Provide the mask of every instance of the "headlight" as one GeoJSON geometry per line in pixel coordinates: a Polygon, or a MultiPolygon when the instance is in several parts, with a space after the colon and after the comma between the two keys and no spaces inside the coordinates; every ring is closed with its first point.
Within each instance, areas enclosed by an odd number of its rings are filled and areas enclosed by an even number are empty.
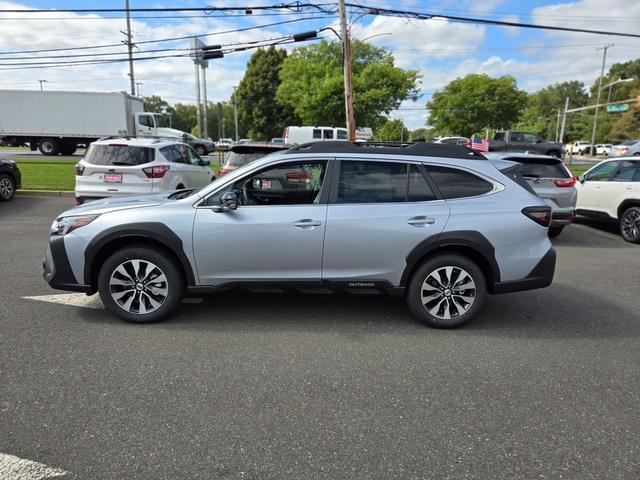
{"type": "Polygon", "coordinates": [[[51,234],[58,235],[65,235],[76,229],[87,225],[94,221],[100,215],[85,215],[81,216],[72,216],[60,218],[54,221],[51,227],[51,234]]]}

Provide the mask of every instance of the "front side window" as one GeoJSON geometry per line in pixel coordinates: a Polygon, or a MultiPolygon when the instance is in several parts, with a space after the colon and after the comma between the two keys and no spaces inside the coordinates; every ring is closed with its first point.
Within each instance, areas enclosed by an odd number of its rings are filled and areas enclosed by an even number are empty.
{"type": "Polygon", "coordinates": [[[326,168],[326,162],[317,162],[288,163],[275,166],[243,178],[213,195],[207,201],[207,206],[219,205],[221,196],[228,191],[232,191],[237,194],[239,206],[300,205],[317,203],[324,180],[326,168]]]}
{"type": "Polygon", "coordinates": [[[524,139],[525,141],[529,143],[535,143],[538,141],[538,137],[536,135],[530,134],[525,133],[524,135],[523,133],[524,139]]]}
{"type": "Polygon", "coordinates": [[[187,146],[182,147],[186,150],[187,158],[189,163],[193,165],[198,166],[202,165],[202,162],[200,157],[192,148],[188,146],[187,146]]]}
{"type": "Polygon", "coordinates": [[[139,121],[140,125],[146,126],[148,127],[152,127],[154,126],[152,116],[148,115],[144,115],[139,117],[139,121]]]}
{"type": "Polygon", "coordinates": [[[590,181],[607,181],[616,168],[616,162],[609,162],[598,166],[593,169],[586,175],[585,180],[590,181]]]}
{"type": "Polygon", "coordinates": [[[516,132],[512,132],[510,137],[510,141],[513,142],[523,142],[524,140],[524,136],[522,133],[516,132]]]}
{"type": "Polygon", "coordinates": [[[621,182],[627,182],[640,181],[640,161],[621,161],[617,170],[612,178],[612,181],[621,182]]]}
{"type": "Polygon", "coordinates": [[[343,129],[338,129],[337,132],[337,139],[340,140],[347,140],[348,138],[347,131],[343,129]]]}
{"type": "Polygon", "coordinates": [[[442,167],[427,167],[429,173],[442,195],[446,199],[450,199],[470,197],[482,195],[488,193],[493,190],[493,185],[489,182],[467,171],[452,168],[442,167]]]}

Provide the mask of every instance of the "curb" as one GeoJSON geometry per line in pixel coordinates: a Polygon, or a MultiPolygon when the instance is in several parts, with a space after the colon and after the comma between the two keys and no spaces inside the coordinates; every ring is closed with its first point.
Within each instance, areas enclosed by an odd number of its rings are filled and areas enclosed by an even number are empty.
{"type": "Polygon", "coordinates": [[[35,196],[58,197],[74,197],[76,192],[72,191],[68,191],[46,190],[28,190],[20,189],[16,191],[16,195],[25,196],[35,196]]]}

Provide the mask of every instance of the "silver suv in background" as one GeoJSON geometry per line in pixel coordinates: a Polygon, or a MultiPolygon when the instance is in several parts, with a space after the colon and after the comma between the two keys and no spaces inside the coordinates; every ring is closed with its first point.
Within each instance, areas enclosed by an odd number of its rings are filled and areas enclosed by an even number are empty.
{"type": "Polygon", "coordinates": [[[198,188],[209,184],[215,177],[208,160],[203,160],[190,146],[172,139],[164,138],[111,138],[93,142],[75,168],[76,178],[75,195],[77,205],[86,201],[110,197],[172,191],[177,189],[198,188]]]}
{"type": "Polygon", "coordinates": [[[62,213],[52,223],[43,277],[54,288],[92,293],[98,291],[107,310],[129,322],[149,322],[161,319],[176,309],[185,293],[199,295],[240,286],[256,287],[383,292],[404,296],[413,315],[432,327],[449,328],[465,324],[481,311],[488,295],[545,287],[552,282],[556,257],[547,234],[552,209],[530,190],[517,172],[517,163],[489,159],[462,146],[421,143],[398,146],[343,142],[323,142],[301,146],[251,162],[198,190],[120,199],[116,202],[97,201],[62,213]]]}
{"type": "Polygon", "coordinates": [[[574,218],[577,199],[577,179],[563,163],[561,159],[551,156],[508,152],[502,153],[492,152],[487,155],[491,158],[499,158],[519,163],[521,165],[520,172],[538,196],[545,200],[552,207],[552,217],[549,232],[551,238],[557,237],[562,232],[563,228],[571,223],[574,218]]]}

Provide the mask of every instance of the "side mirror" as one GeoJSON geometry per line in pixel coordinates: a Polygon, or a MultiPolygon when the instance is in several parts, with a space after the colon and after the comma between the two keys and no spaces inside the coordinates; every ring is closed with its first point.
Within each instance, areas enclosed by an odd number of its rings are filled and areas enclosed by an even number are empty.
{"type": "Polygon", "coordinates": [[[543,140],[539,138],[537,138],[536,141],[536,143],[543,143],[543,140]]]}
{"type": "Polygon", "coordinates": [[[586,180],[585,175],[581,175],[578,178],[578,180],[582,185],[585,181],[586,180]]]}
{"type": "Polygon", "coordinates": [[[229,210],[236,210],[238,205],[238,199],[236,193],[231,191],[223,194],[220,200],[222,206],[229,210]]]}

